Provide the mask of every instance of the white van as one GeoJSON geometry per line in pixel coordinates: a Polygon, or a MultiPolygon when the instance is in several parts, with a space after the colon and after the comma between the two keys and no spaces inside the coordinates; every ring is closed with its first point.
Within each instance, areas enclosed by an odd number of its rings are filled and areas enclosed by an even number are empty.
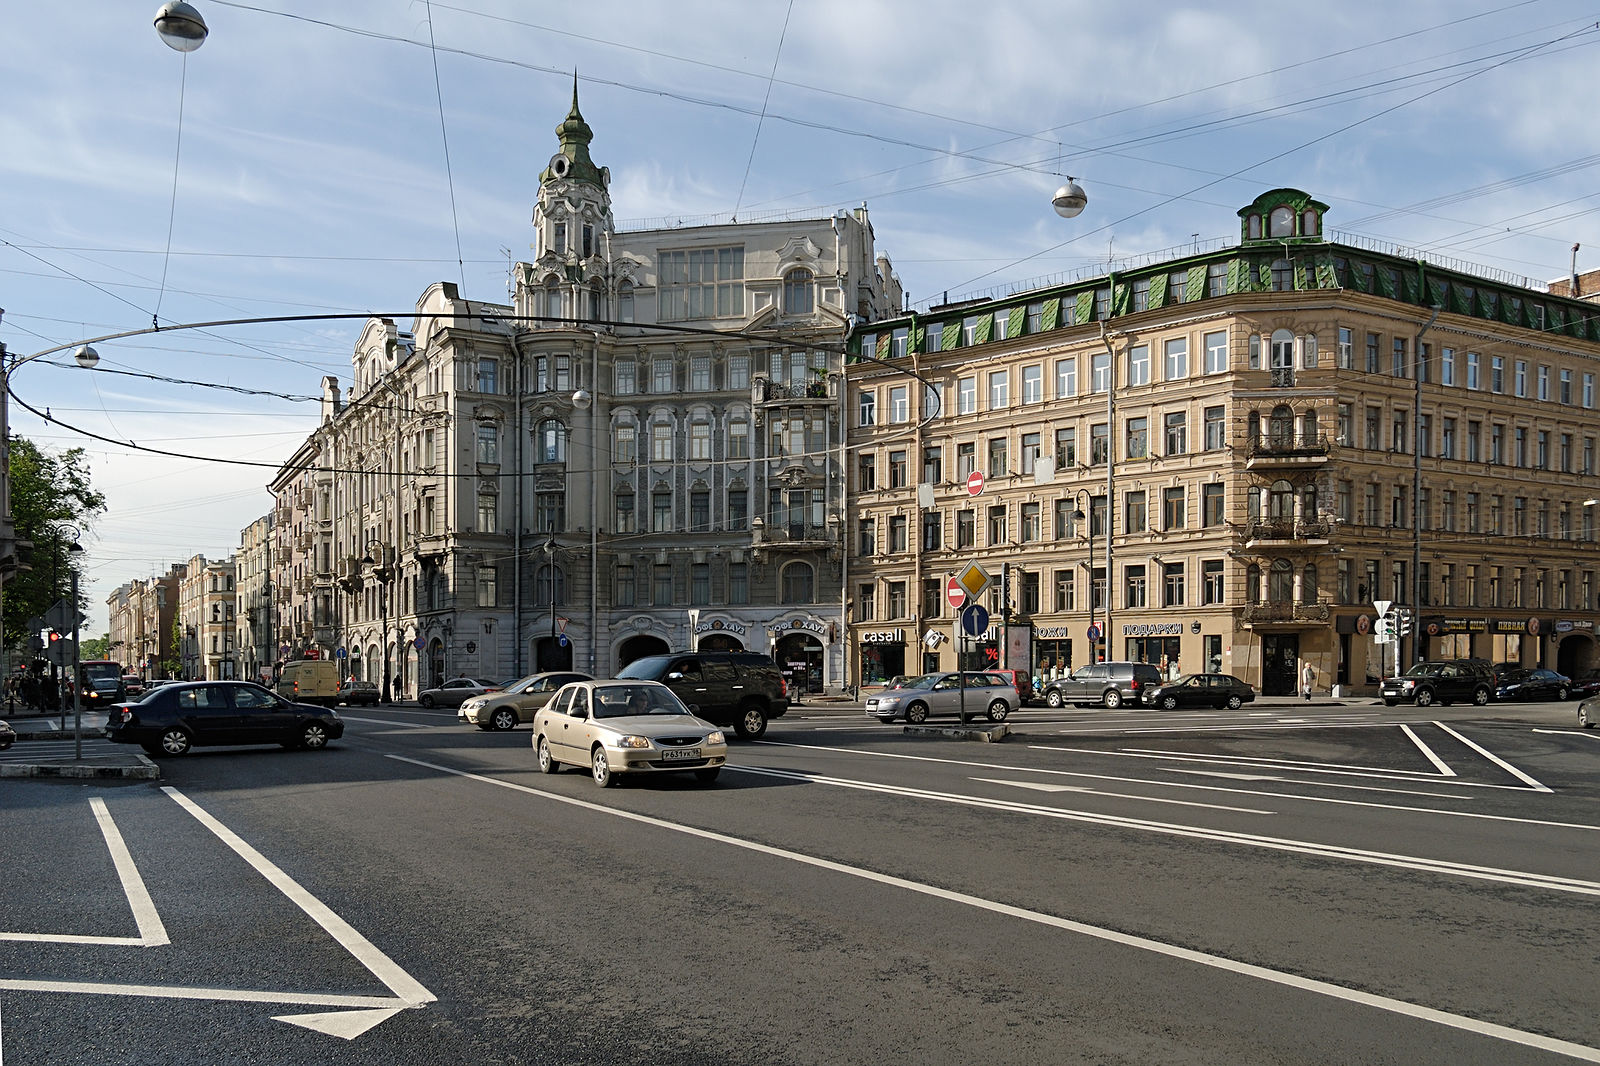
{"type": "Polygon", "coordinates": [[[291,701],[332,707],[338,703],[340,688],[339,668],[335,662],[327,660],[303,660],[286,663],[275,686],[278,694],[291,701]]]}

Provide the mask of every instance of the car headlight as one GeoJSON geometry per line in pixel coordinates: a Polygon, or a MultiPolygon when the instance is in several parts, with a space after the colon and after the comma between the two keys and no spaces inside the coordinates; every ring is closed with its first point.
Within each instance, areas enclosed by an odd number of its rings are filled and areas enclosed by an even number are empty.
{"type": "Polygon", "coordinates": [[[476,711],[482,706],[484,701],[480,699],[470,699],[463,702],[460,708],[464,711],[476,711]]]}
{"type": "Polygon", "coordinates": [[[879,697],[876,705],[880,708],[890,708],[897,707],[901,702],[904,697],[896,696],[886,696],[884,697],[879,697]]]}
{"type": "Polygon", "coordinates": [[[711,745],[721,745],[726,743],[724,733],[720,730],[715,730],[706,735],[704,743],[711,745]]]}
{"type": "Polygon", "coordinates": [[[1416,682],[1413,680],[1402,680],[1401,687],[1405,689],[1411,689],[1416,686],[1416,682]]]}
{"type": "Polygon", "coordinates": [[[623,748],[647,748],[651,747],[649,739],[638,735],[624,735],[617,738],[615,742],[616,746],[623,748]]]}

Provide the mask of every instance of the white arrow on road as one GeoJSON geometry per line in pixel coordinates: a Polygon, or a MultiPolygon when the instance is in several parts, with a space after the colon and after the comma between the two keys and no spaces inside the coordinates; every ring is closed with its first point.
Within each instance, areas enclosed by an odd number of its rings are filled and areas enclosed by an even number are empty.
{"type": "Polygon", "coordinates": [[[1184,769],[1179,772],[1203,776],[1243,781],[1281,781],[1286,779],[1277,776],[1222,772],[1184,769]]]}
{"type": "Polygon", "coordinates": [[[974,781],[1005,785],[1045,792],[1071,792],[1086,793],[1096,791],[1089,787],[1058,784],[996,779],[973,778],[974,781]]]}
{"type": "Polygon", "coordinates": [[[289,1023],[326,1034],[351,1040],[390,1018],[407,1006],[357,1011],[346,1011],[297,1015],[274,1016],[273,1020],[289,1023]]]}

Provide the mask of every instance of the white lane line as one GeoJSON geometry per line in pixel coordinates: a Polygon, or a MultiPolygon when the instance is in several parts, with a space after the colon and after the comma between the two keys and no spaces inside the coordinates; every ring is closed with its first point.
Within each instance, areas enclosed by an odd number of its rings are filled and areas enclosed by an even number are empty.
{"type": "Polygon", "coordinates": [[[1579,736],[1592,740],[1600,741],[1600,733],[1590,730],[1581,729],[1565,730],[1555,730],[1535,728],[1530,731],[1537,734],[1579,736]]]}
{"type": "Polygon", "coordinates": [[[1237,807],[1141,795],[1109,792],[1084,786],[1060,785],[1026,781],[973,777],[973,781],[1054,793],[1069,792],[1091,795],[1104,798],[1115,798],[1249,814],[1274,815],[1279,812],[1258,809],[1237,807]]]}
{"type": "MultiPolygon", "coordinates": [[[[1256,796],[1282,801],[1336,805],[1489,821],[1600,833],[1600,825],[1568,822],[1359,800],[1317,795],[1303,795],[1285,792],[1246,789],[1144,778],[1131,778],[1117,775],[1053,769],[969,760],[960,760],[832,746],[802,744],[781,741],[761,740],[753,743],[763,746],[792,748],[841,754],[864,758],[885,759],[982,768],[991,772],[1002,770],[1169,788],[1189,789],[1256,796]]],[[[1339,783],[1316,786],[1402,795],[1415,795],[1457,802],[1475,797],[1339,783]]],[[[1070,750],[1044,745],[1029,745],[1030,749],[1051,752],[1070,750]]],[[[1165,768],[1177,773],[1204,773],[1185,769],[1165,768]]]]}
{"type": "MultiPolygon", "coordinates": [[[[344,920],[212,815],[169,785],[161,789],[251,866],[311,918],[395,995],[409,1006],[416,1006],[436,1000],[435,996],[344,920]]],[[[392,1000],[373,1005],[394,1006],[392,1000]]]]}
{"type": "Polygon", "coordinates": [[[1464,744],[1537,791],[1552,794],[1553,790],[1499,757],[1493,754],[1455,730],[1439,722],[1432,723],[1456,738],[1464,744]]]}
{"type": "Polygon", "coordinates": [[[1413,743],[1433,764],[1442,775],[1452,777],[1457,776],[1453,770],[1438,757],[1416,734],[1408,725],[1402,723],[1399,728],[1413,743]]]}
{"type": "MultiPolygon", "coordinates": [[[[278,992],[225,988],[62,981],[0,979],[0,989],[29,992],[112,995],[216,1001],[242,1002],[360,1008],[396,1008],[396,998],[315,993],[278,992]]],[[[409,1007],[417,1004],[401,1004],[409,1007]]]]}
{"type": "Polygon", "coordinates": [[[138,935],[133,937],[67,934],[0,932],[0,941],[112,946],[156,947],[170,944],[169,937],[121,834],[113,822],[102,798],[90,798],[90,805],[108,849],[134,917],[138,935]]]}
{"type": "Polygon", "coordinates": [[[409,729],[426,729],[435,728],[433,724],[401,721],[382,720],[341,714],[340,718],[345,721],[356,722],[409,729]]]}
{"type": "Polygon", "coordinates": [[[547,799],[599,813],[778,858],[922,895],[1261,981],[1479,1035],[1509,1043],[1565,1055],[1587,1062],[1600,1063],[1600,1049],[1289,973],[996,901],[732,836],[574,798],[391,753],[388,758],[482,783],[547,799]]]}
{"type": "MultiPolygon", "coordinates": [[[[1146,760],[1164,760],[1177,763],[1199,764],[1234,765],[1257,767],[1274,767],[1286,773],[1313,774],[1409,782],[1414,784],[1429,781],[1454,788],[1495,789],[1525,791],[1521,786],[1463,781],[1458,779],[1442,779],[1435,775],[1412,771],[1362,772],[1351,770],[1321,769],[1273,760],[1260,760],[1253,757],[1219,757],[1170,752],[1113,751],[1064,747],[1045,747],[1035,745],[1043,750],[1146,760]]],[[[1350,787],[1337,783],[1329,784],[1317,782],[1324,787],[1350,787]]]]}
{"type": "MultiPolygon", "coordinates": [[[[1128,748],[1122,750],[1143,754],[1203,760],[1217,760],[1246,764],[1262,764],[1273,767],[1292,768],[1308,768],[1330,773],[1349,771],[1359,774],[1377,773],[1386,776],[1390,774],[1407,775],[1430,780],[1440,776],[1430,771],[1415,771],[1356,765],[1331,764],[1323,762],[1239,755],[1210,756],[1192,752],[1151,749],[1128,748]]],[[[1456,776],[1452,773],[1445,776],[1456,776]]]]}

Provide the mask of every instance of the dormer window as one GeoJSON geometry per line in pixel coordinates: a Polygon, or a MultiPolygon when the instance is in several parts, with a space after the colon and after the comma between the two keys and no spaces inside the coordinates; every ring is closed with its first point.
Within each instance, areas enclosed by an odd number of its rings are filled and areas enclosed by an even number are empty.
{"type": "Polygon", "coordinates": [[[804,314],[813,312],[813,273],[807,268],[797,268],[788,272],[784,277],[783,306],[785,314],[804,314]]]}
{"type": "Polygon", "coordinates": [[[1270,215],[1270,236],[1274,238],[1285,238],[1295,236],[1294,232],[1295,212],[1287,206],[1280,206],[1273,209],[1270,215]]]}
{"type": "Polygon", "coordinates": [[[1320,222],[1317,212],[1313,209],[1308,208],[1303,213],[1301,235],[1307,237],[1315,236],[1320,234],[1320,222]]]}
{"type": "Polygon", "coordinates": [[[1247,223],[1249,240],[1261,239],[1261,216],[1253,213],[1248,216],[1247,223]]]}

